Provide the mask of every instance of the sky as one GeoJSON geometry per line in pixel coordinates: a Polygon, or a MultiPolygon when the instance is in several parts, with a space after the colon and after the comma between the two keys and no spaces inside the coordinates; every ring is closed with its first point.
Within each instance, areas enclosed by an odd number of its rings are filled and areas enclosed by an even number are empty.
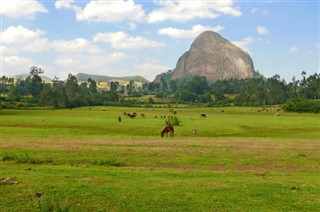
{"type": "Polygon", "coordinates": [[[166,0],[61,0],[0,0],[1,18],[1,75],[12,76],[29,72],[30,66],[38,66],[44,70],[44,75],[52,78],[56,76],[62,79],[66,79],[69,73],[73,74],[82,73],[112,76],[127,76],[140,75],[151,81],[159,74],[175,68],[177,61],[182,54],[189,49],[193,41],[201,32],[209,30],[214,31],[248,52],[253,59],[255,70],[267,77],[271,77],[277,74],[288,82],[294,77],[301,78],[301,72],[305,71],[307,75],[319,73],[319,30],[319,0],[297,0],[293,1],[283,0],[246,0],[242,1],[226,0],[186,0],[182,1],[166,0]]]}

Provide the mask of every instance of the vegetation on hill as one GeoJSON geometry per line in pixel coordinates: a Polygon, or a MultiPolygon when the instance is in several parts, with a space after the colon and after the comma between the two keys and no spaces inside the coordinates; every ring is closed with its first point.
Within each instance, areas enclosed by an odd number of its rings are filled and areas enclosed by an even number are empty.
{"type": "Polygon", "coordinates": [[[209,106],[226,106],[230,105],[247,106],[257,106],[281,104],[288,102],[286,107],[288,111],[312,112],[318,112],[318,101],[308,102],[311,106],[305,109],[306,105],[299,102],[298,111],[293,105],[291,99],[311,100],[320,99],[320,75],[316,73],[307,77],[305,72],[302,72],[302,79],[297,81],[294,77],[289,84],[278,75],[268,78],[259,75],[253,78],[220,80],[213,82],[208,81],[205,76],[195,76],[189,79],[177,80],[165,80],[166,76],[171,74],[170,70],[169,72],[161,77],[159,82],[146,82],[140,87],[132,80],[125,86],[116,81],[110,81],[108,89],[102,89],[98,87],[95,79],[89,78],[85,81],[79,82],[76,76],[69,74],[67,81],[59,81],[57,78],[48,83],[42,80],[39,74],[30,74],[25,80],[21,79],[16,82],[4,76],[2,78],[0,87],[2,102],[2,107],[12,107],[13,102],[19,102],[19,106],[48,106],[56,108],[72,108],[81,106],[110,105],[124,106],[147,105],[162,103],[171,104],[187,104],[209,106]],[[148,99],[134,99],[147,95],[148,99]]]}
{"type": "Polygon", "coordinates": [[[100,75],[96,75],[81,73],[79,73],[75,75],[78,81],[80,82],[84,82],[88,80],[90,78],[96,81],[97,82],[108,82],[112,80],[119,80],[132,81],[143,82],[147,82],[149,81],[141,76],[134,76],[120,77],[116,77],[100,75]]]}

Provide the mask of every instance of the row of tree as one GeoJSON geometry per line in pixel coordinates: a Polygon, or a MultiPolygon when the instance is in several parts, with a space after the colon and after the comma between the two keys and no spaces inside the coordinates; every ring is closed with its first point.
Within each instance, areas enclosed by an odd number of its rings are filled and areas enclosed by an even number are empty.
{"type": "Polygon", "coordinates": [[[307,99],[320,99],[320,75],[316,73],[306,78],[306,72],[302,72],[302,77],[301,81],[294,78],[288,84],[285,80],[281,80],[279,74],[269,78],[266,78],[259,74],[255,78],[239,79],[233,79],[219,80],[211,83],[207,81],[205,77],[201,76],[196,76],[186,80],[171,80],[167,82],[162,77],[159,83],[147,83],[143,86],[145,93],[154,93],[160,97],[173,97],[174,101],[181,103],[195,102],[206,103],[212,103],[217,104],[222,103],[253,106],[264,105],[281,104],[285,103],[288,99],[296,98],[307,99]]]}
{"type": "Polygon", "coordinates": [[[82,106],[105,105],[109,102],[116,102],[119,100],[119,96],[117,92],[113,90],[107,91],[98,91],[97,84],[93,79],[89,78],[86,82],[79,83],[74,75],[69,74],[66,81],[62,81],[55,77],[52,83],[45,83],[39,75],[41,73],[32,70],[37,67],[31,67],[29,76],[24,80],[19,80],[15,83],[3,83],[8,80],[2,80],[0,89],[4,100],[10,101],[32,103],[33,105],[46,106],[51,106],[55,108],[70,108],[82,106]]]}
{"type": "MultiPolygon", "coordinates": [[[[297,81],[294,77],[288,84],[285,80],[281,80],[279,74],[269,78],[266,78],[258,74],[255,78],[219,80],[214,82],[209,82],[204,76],[195,76],[189,79],[177,80],[169,80],[162,76],[160,82],[153,82],[145,83],[139,88],[135,87],[135,83],[132,81],[127,85],[125,90],[129,96],[153,95],[164,100],[168,103],[193,103],[212,105],[241,105],[254,106],[278,104],[282,104],[291,99],[297,98],[302,99],[320,99],[320,75],[316,73],[307,77],[305,72],[302,72],[302,79],[297,81]]],[[[110,87],[107,91],[98,89],[97,84],[94,80],[90,78],[85,82],[79,83],[74,75],[69,74],[67,80],[63,81],[56,78],[50,83],[45,83],[39,75],[44,72],[36,67],[31,67],[29,76],[24,80],[18,80],[15,84],[11,78],[2,77],[0,90],[2,95],[2,99],[7,101],[26,102],[41,106],[50,106],[58,108],[69,108],[82,106],[103,105],[113,104],[122,105],[128,105],[128,102],[123,99],[124,88],[119,89],[119,82],[111,82],[110,87]]],[[[153,99],[149,97],[149,103],[154,103],[153,99]]]]}

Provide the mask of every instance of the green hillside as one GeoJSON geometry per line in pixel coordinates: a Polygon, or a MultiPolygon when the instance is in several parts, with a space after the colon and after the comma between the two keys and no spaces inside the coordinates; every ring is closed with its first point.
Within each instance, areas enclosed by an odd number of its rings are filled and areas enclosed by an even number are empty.
{"type": "Polygon", "coordinates": [[[100,75],[96,75],[81,73],[77,73],[79,74],[75,75],[78,81],[87,81],[89,77],[90,78],[98,82],[107,82],[113,80],[121,80],[130,81],[132,80],[136,82],[147,82],[149,81],[141,76],[134,76],[120,77],[116,77],[100,75]]]}

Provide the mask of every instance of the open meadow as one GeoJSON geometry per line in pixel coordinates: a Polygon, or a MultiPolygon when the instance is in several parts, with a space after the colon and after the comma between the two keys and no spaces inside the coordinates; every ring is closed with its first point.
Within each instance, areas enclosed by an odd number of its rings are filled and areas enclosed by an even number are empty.
{"type": "Polygon", "coordinates": [[[9,177],[18,183],[11,185],[2,182],[0,188],[0,211],[94,211],[319,211],[320,200],[320,114],[290,113],[281,112],[280,117],[275,117],[274,107],[258,112],[262,108],[238,107],[212,108],[140,108],[106,107],[84,107],[71,110],[1,110],[1,152],[0,156],[1,172],[1,179],[9,177]],[[175,111],[181,126],[174,126],[174,137],[160,137],[160,132],[166,126],[164,116],[172,116],[175,111]],[[127,116],[122,112],[131,113],[135,112],[139,115],[135,119],[127,116]],[[145,113],[144,119],[140,113],[145,113]],[[206,118],[200,116],[205,113],[206,118]],[[121,122],[117,121],[120,115],[121,122]]]}

